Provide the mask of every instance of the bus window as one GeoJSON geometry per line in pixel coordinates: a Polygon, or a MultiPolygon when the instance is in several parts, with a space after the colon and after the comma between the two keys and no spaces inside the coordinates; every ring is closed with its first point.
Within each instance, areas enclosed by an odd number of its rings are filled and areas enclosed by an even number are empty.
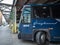
{"type": "Polygon", "coordinates": [[[52,12],[53,18],[58,19],[60,19],[60,5],[57,5],[52,7],[52,12]]]}
{"type": "Polygon", "coordinates": [[[27,7],[25,7],[23,11],[23,16],[22,23],[30,23],[31,21],[31,8],[27,7]]]}
{"type": "Polygon", "coordinates": [[[33,13],[34,17],[35,18],[46,18],[50,16],[50,11],[49,7],[39,6],[35,6],[33,7],[33,11],[34,15],[33,13]]]}

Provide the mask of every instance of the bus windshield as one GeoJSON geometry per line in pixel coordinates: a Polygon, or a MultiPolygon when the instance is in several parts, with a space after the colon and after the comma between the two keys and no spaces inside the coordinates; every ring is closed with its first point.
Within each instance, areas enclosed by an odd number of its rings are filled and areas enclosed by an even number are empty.
{"type": "Polygon", "coordinates": [[[24,8],[22,14],[23,12],[22,16],[23,15],[22,19],[22,23],[30,23],[31,21],[31,8],[30,7],[26,7],[24,8]]]}

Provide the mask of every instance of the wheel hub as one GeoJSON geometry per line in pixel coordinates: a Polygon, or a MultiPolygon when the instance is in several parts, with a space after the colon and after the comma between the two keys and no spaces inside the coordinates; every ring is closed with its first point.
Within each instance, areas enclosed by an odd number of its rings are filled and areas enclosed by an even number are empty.
{"type": "Polygon", "coordinates": [[[43,43],[45,42],[45,34],[42,34],[41,37],[42,44],[43,43]]]}

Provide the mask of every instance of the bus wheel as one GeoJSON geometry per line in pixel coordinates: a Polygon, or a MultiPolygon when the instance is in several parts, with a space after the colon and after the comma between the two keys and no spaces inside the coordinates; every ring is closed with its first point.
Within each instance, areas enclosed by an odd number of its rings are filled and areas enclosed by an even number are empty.
{"type": "Polygon", "coordinates": [[[42,45],[44,45],[46,42],[46,34],[43,32],[38,32],[36,35],[36,40],[37,44],[42,45]]]}
{"type": "Polygon", "coordinates": [[[18,39],[21,39],[21,34],[19,32],[18,37],[18,39]]]}

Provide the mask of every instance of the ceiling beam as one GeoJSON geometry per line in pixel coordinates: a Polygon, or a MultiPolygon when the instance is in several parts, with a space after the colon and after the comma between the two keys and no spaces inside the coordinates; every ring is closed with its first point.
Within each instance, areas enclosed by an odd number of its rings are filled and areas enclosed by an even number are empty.
{"type": "Polygon", "coordinates": [[[2,5],[13,6],[11,4],[0,3],[0,5],[2,5]]]}
{"type": "Polygon", "coordinates": [[[60,1],[60,0],[48,0],[44,3],[50,3],[48,2],[55,3],[60,1]]]}
{"type": "Polygon", "coordinates": [[[5,15],[11,15],[9,14],[2,14],[5,15]]]}
{"type": "Polygon", "coordinates": [[[6,11],[2,10],[0,11],[7,12],[11,12],[11,9],[10,11],[6,11]]]}
{"type": "Polygon", "coordinates": [[[8,14],[2,14],[5,15],[10,15],[8,14]]]}

